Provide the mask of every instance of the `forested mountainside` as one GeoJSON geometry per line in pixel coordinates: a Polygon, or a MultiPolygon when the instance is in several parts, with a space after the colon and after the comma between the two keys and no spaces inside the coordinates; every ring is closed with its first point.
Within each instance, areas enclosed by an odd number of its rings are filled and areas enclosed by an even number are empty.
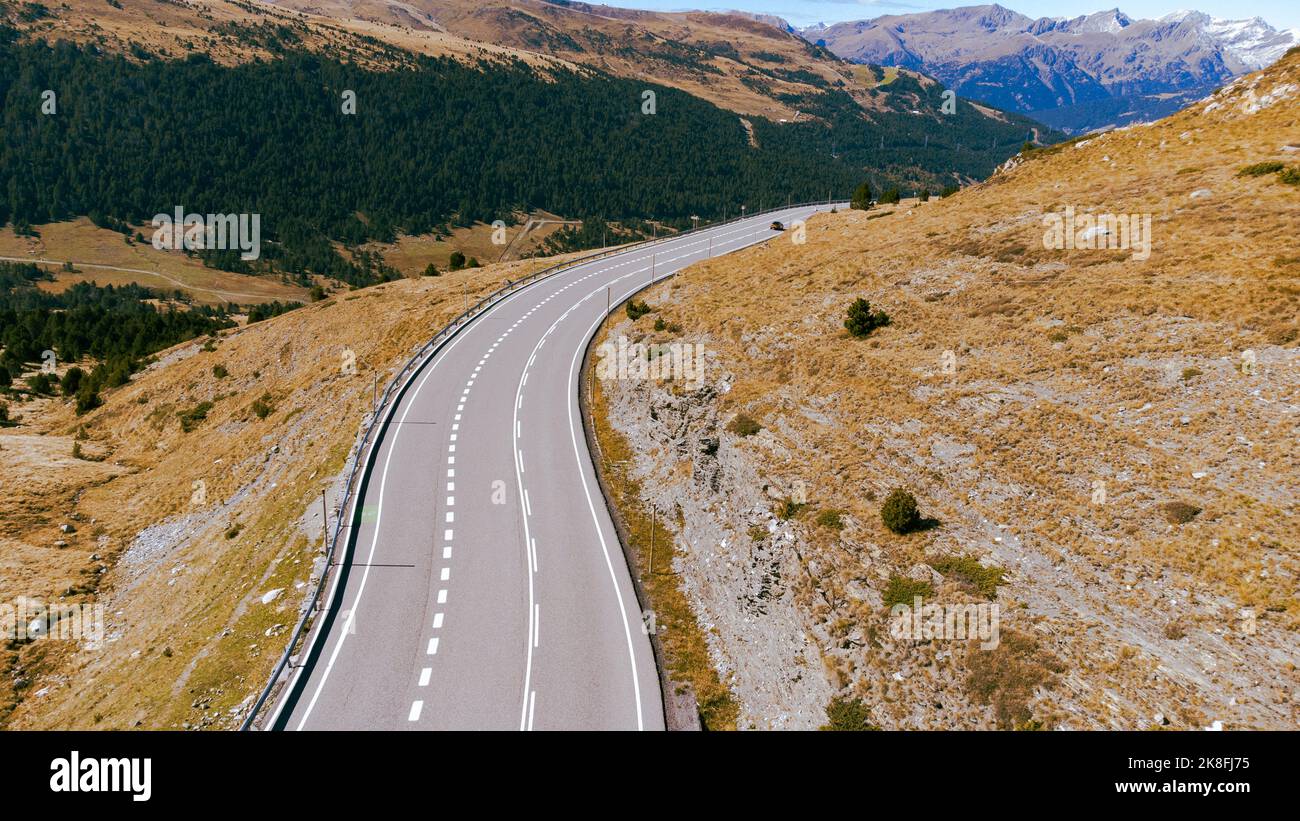
{"type": "Polygon", "coordinates": [[[195,213],[257,213],[261,219],[263,255],[253,263],[215,254],[210,264],[251,273],[323,274],[358,286],[393,277],[380,260],[342,257],[337,247],[503,218],[535,207],[574,218],[657,219],[685,227],[691,214],[707,220],[782,202],[844,196],[866,176],[878,186],[939,187],[987,175],[1033,133],[1028,120],[992,117],[963,102],[944,116],[942,87],[908,75],[891,81],[915,94],[890,96],[894,105],[917,107],[870,121],[847,91],[830,91],[807,101],[811,118],[798,123],[744,118],[679,90],[590,70],[486,58],[474,62],[400,52],[400,65],[379,67],[295,48],[296,28],[230,25],[230,32],[278,45],[277,57],[223,65],[198,52],[167,60],[139,48],[126,55],[84,45],[27,38],[15,29],[0,30],[0,117],[0,222],[25,227],[87,214],[130,235],[157,214],[182,206],[195,213]],[[345,113],[345,92],[355,92],[355,114],[345,113]],[[47,92],[53,92],[54,113],[42,114],[47,92]]]}

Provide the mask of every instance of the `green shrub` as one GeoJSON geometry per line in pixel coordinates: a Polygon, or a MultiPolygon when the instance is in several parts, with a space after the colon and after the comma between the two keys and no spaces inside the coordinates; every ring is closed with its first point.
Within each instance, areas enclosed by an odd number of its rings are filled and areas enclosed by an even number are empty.
{"type": "Polygon", "coordinates": [[[1003,577],[1005,572],[1002,568],[982,566],[976,558],[969,556],[954,556],[941,559],[931,565],[939,573],[991,600],[996,598],[998,586],[1005,583],[1003,577]]]}
{"type": "Polygon", "coordinates": [[[209,401],[204,401],[189,410],[178,412],[182,431],[187,433],[192,431],[201,422],[206,419],[207,414],[213,408],[213,403],[209,401]]]}
{"type": "Polygon", "coordinates": [[[1289,185],[1300,185],[1300,167],[1288,167],[1280,172],[1278,177],[1279,181],[1289,185]]]}
{"type": "Polygon", "coordinates": [[[1244,167],[1237,172],[1237,177],[1256,177],[1280,171],[1285,167],[1283,162],[1277,161],[1265,161],[1249,165],[1244,167]]]}
{"type": "Polygon", "coordinates": [[[90,378],[91,384],[98,383],[100,387],[112,388],[121,386],[129,383],[130,379],[131,365],[126,361],[120,361],[111,367],[100,366],[95,369],[90,378]]]}
{"type": "Polygon", "coordinates": [[[877,328],[889,325],[891,320],[887,313],[882,310],[873,311],[868,300],[859,297],[847,309],[844,325],[851,335],[857,338],[864,338],[877,328]]]}
{"type": "Polygon", "coordinates": [[[71,396],[76,395],[80,387],[85,376],[85,372],[79,367],[74,366],[67,371],[60,381],[60,391],[65,396],[71,396]]]}
{"type": "Polygon", "coordinates": [[[265,393],[251,404],[251,409],[256,416],[260,419],[264,419],[274,411],[273,399],[269,393],[265,393]]]}
{"type": "Polygon", "coordinates": [[[819,512],[815,520],[818,525],[824,527],[838,531],[843,529],[844,525],[841,511],[833,509],[826,509],[819,512]]]}
{"type": "Polygon", "coordinates": [[[823,731],[879,731],[880,727],[870,722],[870,711],[861,699],[850,699],[834,697],[826,708],[827,723],[819,729],[823,731]]]}
{"type": "Polygon", "coordinates": [[[647,314],[653,311],[645,302],[639,302],[630,299],[625,308],[627,315],[631,320],[635,321],[647,314]]]}
{"type": "Polygon", "coordinates": [[[954,184],[950,184],[943,189],[941,193],[941,198],[946,198],[958,192],[959,186],[954,184]]]}
{"type": "MultiPolygon", "coordinates": [[[[275,317],[296,309],[302,307],[303,303],[294,301],[288,302],[281,302],[276,300],[249,306],[247,310],[247,322],[251,324],[275,317]]],[[[325,299],[325,294],[321,288],[319,299],[325,299]]],[[[319,301],[314,295],[312,301],[319,301]]]]}
{"type": "Polygon", "coordinates": [[[878,204],[897,204],[900,200],[900,193],[897,187],[891,187],[891,188],[883,192],[878,199],[878,204]]]}
{"type": "Polygon", "coordinates": [[[51,395],[53,392],[54,381],[48,372],[40,372],[27,378],[26,383],[31,392],[38,395],[51,395]]]}
{"type": "Polygon", "coordinates": [[[0,403],[0,428],[11,427],[17,424],[17,420],[11,419],[9,410],[9,406],[5,403],[0,403]]]}
{"type": "Polygon", "coordinates": [[[921,202],[928,202],[931,196],[931,191],[927,188],[922,188],[918,195],[918,200],[921,202]]]}
{"type": "Polygon", "coordinates": [[[899,605],[911,606],[917,597],[924,599],[933,595],[933,587],[928,581],[920,581],[897,575],[892,575],[886,587],[883,597],[885,607],[890,608],[899,605]]]}
{"type": "Polygon", "coordinates": [[[872,194],[869,182],[864,181],[852,192],[850,207],[856,210],[869,210],[872,204],[871,202],[872,194]]]}
{"type": "Polygon", "coordinates": [[[881,508],[881,516],[882,522],[888,529],[897,534],[905,534],[915,529],[920,524],[920,515],[915,497],[909,492],[902,488],[895,488],[887,497],[881,508]]]}
{"type": "Polygon", "coordinates": [[[458,271],[465,267],[466,261],[465,255],[461,251],[457,250],[451,253],[449,260],[449,270],[454,271],[458,271]]]}
{"type": "Polygon", "coordinates": [[[432,277],[440,276],[440,272],[434,263],[429,263],[423,271],[423,276],[432,277]]]}
{"type": "Polygon", "coordinates": [[[221,364],[213,365],[212,372],[214,377],[218,379],[225,379],[228,375],[228,370],[221,364]]]}
{"type": "Polygon", "coordinates": [[[778,518],[782,520],[788,520],[797,516],[807,507],[806,503],[797,502],[790,498],[783,500],[777,511],[778,518]]]}
{"type": "Polygon", "coordinates": [[[96,392],[90,384],[83,384],[77,394],[76,403],[76,415],[82,415],[102,405],[102,400],[97,391],[96,392]]]}
{"type": "Polygon", "coordinates": [[[739,436],[744,437],[752,436],[760,431],[762,427],[758,422],[751,417],[743,413],[738,413],[728,425],[728,430],[739,436]]]}

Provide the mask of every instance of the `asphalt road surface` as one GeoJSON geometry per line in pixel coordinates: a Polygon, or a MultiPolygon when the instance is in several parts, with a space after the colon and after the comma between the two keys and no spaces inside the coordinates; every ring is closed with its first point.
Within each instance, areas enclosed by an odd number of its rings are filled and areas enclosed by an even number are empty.
{"type": "Polygon", "coordinates": [[[801,207],[759,216],[586,263],[520,290],[475,319],[423,367],[402,399],[380,441],[374,468],[361,495],[362,517],[337,612],[323,621],[316,656],[300,667],[275,708],[273,725],[286,729],[570,729],[657,730],[665,727],[658,674],[626,563],[594,474],[578,406],[579,371],[589,341],[605,314],[608,288],[615,306],[655,279],[694,263],[779,236],[769,223],[804,218],[818,208],[801,207]]]}

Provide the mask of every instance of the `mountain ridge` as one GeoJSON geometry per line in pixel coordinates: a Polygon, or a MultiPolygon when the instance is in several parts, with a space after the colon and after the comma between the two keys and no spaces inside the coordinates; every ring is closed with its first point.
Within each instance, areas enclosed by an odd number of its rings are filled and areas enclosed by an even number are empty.
{"type": "Polygon", "coordinates": [[[1031,116],[1073,134],[1167,115],[1238,76],[1269,66],[1300,41],[1300,30],[1275,29],[1259,17],[1242,20],[1221,20],[1196,11],[1176,12],[1153,20],[1132,18],[1116,8],[1081,16],[1032,18],[996,4],[876,18],[800,29],[800,34],[850,61],[899,66],[932,75],[962,95],[1031,116]]]}

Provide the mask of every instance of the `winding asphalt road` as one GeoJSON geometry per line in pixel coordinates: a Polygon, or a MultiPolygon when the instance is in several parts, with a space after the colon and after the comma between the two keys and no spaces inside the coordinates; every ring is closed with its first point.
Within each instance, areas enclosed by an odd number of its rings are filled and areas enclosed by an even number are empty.
{"type": "Polygon", "coordinates": [[[314,656],[295,671],[269,723],[283,729],[664,729],[659,677],[627,566],[594,473],[577,402],[583,352],[605,314],[608,288],[614,306],[651,282],[681,268],[776,236],[769,223],[804,218],[818,209],[806,206],[744,219],[580,265],[519,290],[472,321],[418,372],[380,439],[375,465],[361,496],[362,514],[350,563],[339,576],[342,594],[337,612],[322,620],[314,656]]]}

